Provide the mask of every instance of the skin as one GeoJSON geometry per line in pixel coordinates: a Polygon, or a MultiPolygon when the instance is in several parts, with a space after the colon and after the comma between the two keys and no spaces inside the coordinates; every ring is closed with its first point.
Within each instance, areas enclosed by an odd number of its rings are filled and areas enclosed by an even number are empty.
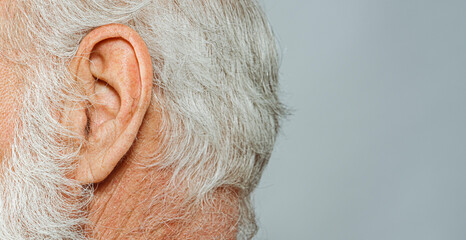
{"type": "MultiPolygon", "coordinates": [[[[69,70],[89,96],[93,96],[95,104],[84,103],[70,111],[61,114],[60,121],[88,140],[82,151],[75,171],[70,177],[84,184],[96,184],[95,196],[89,207],[89,218],[92,224],[88,229],[92,236],[97,239],[171,239],[175,238],[184,239],[220,239],[234,239],[236,234],[236,222],[238,218],[238,212],[236,207],[237,199],[235,191],[228,189],[220,189],[212,195],[212,204],[196,210],[182,224],[174,221],[158,226],[141,226],[141,222],[149,217],[164,214],[166,218],[175,219],[187,212],[179,209],[181,202],[175,199],[183,199],[184,194],[181,190],[170,204],[159,202],[149,204],[149,200],[156,196],[165,194],[163,190],[172,174],[166,170],[141,168],[140,164],[150,164],[153,159],[146,160],[152,149],[160,147],[160,106],[156,106],[151,100],[152,87],[152,62],[145,44],[138,34],[126,26],[114,24],[100,27],[88,34],[80,43],[76,57],[71,60],[69,70]]],[[[15,66],[0,55],[0,149],[8,149],[14,134],[12,130],[17,118],[17,93],[21,86],[15,72],[15,66]]]]}
{"type": "Polygon", "coordinates": [[[13,67],[10,63],[3,58],[0,57],[0,123],[0,129],[2,129],[0,132],[0,156],[3,155],[3,149],[7,149],[12,140],[13,136],[13,128],[15,124],[15,119],[17,119],[17,115],[16,111],[13,106],[15,106],[18,101],[16,91],[17,93],[18,79],[15,75],[14,71],[12,71],[13,67]]]}

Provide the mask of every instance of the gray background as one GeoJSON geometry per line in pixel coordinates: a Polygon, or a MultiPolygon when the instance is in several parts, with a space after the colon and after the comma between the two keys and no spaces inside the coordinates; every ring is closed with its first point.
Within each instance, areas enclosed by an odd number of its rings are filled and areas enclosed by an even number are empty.
{"type": "Polygon", "coordinates": [[[287,105],[294,109],[294,115],[286,121],[270,163],[256,192],[255,199],[261,229],[256,239],[308,239],[325,240],[442,239],[466,239],[466,145],[466,1],[441,0],[435,1],[394,0],[390,1],[362,0],[300,0],[262,0],[280,43],[283,54],[281,73],[282,98],[287,105]]]}

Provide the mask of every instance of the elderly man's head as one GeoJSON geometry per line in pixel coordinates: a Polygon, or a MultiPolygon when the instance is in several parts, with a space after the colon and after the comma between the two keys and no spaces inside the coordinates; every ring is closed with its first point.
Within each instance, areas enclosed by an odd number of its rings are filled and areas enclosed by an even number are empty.
{"type": "Polygon", "coordinates": [[[188,239],[215,239],[250,238],[256,231],[254,212],[250,204],[250,194],[258,182],[273,147],[283,109],[277,98],[277,59],[274,39],[262,12],[254,0],[203,0],[181,1],[150,0],[132,1],[88,1],[0,0],[0,119],[0,239],[58,239],[109,238],[188,239]]]}

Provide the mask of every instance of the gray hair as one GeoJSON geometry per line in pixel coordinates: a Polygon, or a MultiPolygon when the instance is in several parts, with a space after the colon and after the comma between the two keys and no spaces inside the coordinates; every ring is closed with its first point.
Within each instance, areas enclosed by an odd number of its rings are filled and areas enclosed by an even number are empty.
{"type": "Polygon", "coordinates": [[[163,148],[153,150],[154,165],[146,166],[171,169],[174,173],[173,182],[189,182],[189,194],[194,201],[201,202],[207,199],[214,190],[223,187],[231,187],[237,190],[241,202],[238,238],[250,239],[257,231],[250,195],[256,186],[272,152],[281,117],[286,111],[277,96],[278,88],[278,58],[275,39],[266,18],[256,0],[128,0],[108,1],[84,0],[80,1],[48,0],[18,1],[14,22],[22,27],[1,29],[7,32],[4,42],[17,51],[17,62],[27,66],[46,62],[60,81],[53,83],[49,81],[28,83],[43,89],[42,93],[51,96],[61,96],[60,100],[48,100],[58,110],[63,99],[77,100],[81,98],[65,73],[67,64],[73,57],[82,38],[94,28],[107,24],[118,23],[130,26],[145,40],[151,54],[154,70],[153,103],[162,107],[163,148]]]}

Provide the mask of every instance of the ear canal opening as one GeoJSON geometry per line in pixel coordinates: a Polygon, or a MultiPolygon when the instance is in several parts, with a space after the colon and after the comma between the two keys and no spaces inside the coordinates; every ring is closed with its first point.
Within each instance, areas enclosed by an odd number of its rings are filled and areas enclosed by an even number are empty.
{"type": "Polygon", "coordinates": [[[88,137],[90,133],[90,120],[89,113],[90,115],[89,107],[86,107],[85,113],[86,115],[87,120],[86,123],[84,130],[84,135],[86,140],[88,140],[88,137]]]}

